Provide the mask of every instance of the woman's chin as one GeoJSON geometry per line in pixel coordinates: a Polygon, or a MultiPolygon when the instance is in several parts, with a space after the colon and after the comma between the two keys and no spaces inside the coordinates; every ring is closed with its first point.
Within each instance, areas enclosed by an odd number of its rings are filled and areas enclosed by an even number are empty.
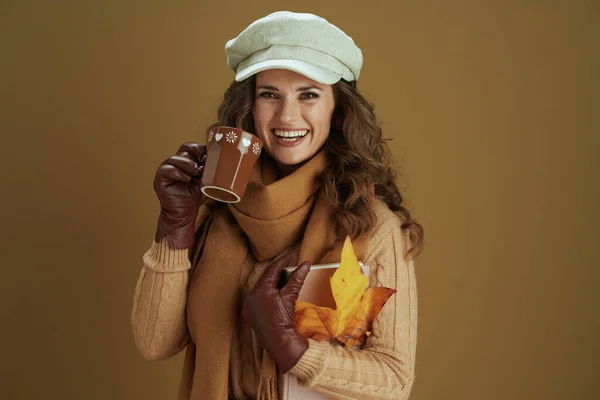
{"type": "Polygon", "coordinates": [[[276,162],[279,166],[286,167],[293,167],[305,161],[305,159],[301,158],[295,159],[297,158],[291,158],[293,159],[287,158],[274,158],[276,162]]]}
{"type": "Polygon", "coordinates": [[[291,167],[295,165],[300,164],[308,160],[311,156],[310,152],[299,148],[277,148],[269,152],[270,156],[275,160],[277,164],[284,166],[291,167]]]}

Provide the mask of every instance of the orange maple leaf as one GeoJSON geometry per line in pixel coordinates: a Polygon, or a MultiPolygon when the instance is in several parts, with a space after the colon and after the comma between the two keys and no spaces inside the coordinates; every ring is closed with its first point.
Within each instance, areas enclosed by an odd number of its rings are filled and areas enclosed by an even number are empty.
{"type": "Polygon", "coordinates": [[[395,289],[380,287],[367,289],[368,279],[363,273],[352,246],[351,239],[347,237],[342,250],[341,264],[331,278],[330,283],[336,306],[336,310],[326,307],[319,307],[307,302],[297,301],[296,306],[296,319],[298,332],[304,336],[318,341],[336,339],[345,344],[346,349],[364,345],[367,337],[371,332],[373,322],[391,295],[397,293],[395,289]]]}

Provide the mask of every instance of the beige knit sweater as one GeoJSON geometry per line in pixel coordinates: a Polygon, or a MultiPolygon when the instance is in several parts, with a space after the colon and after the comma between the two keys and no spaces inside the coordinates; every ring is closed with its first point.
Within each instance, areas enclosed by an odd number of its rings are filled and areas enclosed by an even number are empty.
{"type": "MultiPolygon", "coordinates": [[[[390,298],[373,324],[373,331],[362,350],[350,351],[321,342],[309,340],[309,349],[290,372],[298,377],[300,385],[313,387],[331,399],[408,399],[414,378],[417,332],[417,298],[414,262],[404,257],[408,243],[407,233],[401,229],[401,220],[381,202],[374,206],[378,221],[369,242],[369,249],[364,261],[371,266],[369,287],[382,286],[396,289],[397,293],[390,298]]],[[[143,258],[143,266],[136,286],[132,315],[132,326],[136,345],[147,360],[161,360],[171,357],[185,348],[189,340],[186,313],[187,286],[191,267],[187,250],[170,250],[164,238],[161,243],[153,242],[143,258]]],[[[237,399],[256,399],[262,355],[252,331],[242,320],[233,331],[230,366],[230,394],[237,399]]],[[[242,297],[251,289],[271,260],[255,264],[252,269],[242,274],[242,297]]],[[[194,365],[186,359],[183,376],[189,375],[194,365]]],[[[180,399],[186,399],[185,393],[180,393],[180,399]]]]}

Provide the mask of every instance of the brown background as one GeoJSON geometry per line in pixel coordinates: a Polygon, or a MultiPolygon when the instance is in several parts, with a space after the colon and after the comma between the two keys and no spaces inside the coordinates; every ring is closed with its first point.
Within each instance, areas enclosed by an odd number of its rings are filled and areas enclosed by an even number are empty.
{"type": "Polygon", "coordinates": [[[134,347],[129,325],[133,291],[141,265],[141,257],[152,241],[159,206],[150,184],[157,166],[187,140],[202,140],[201,132],[213,119],[218,102],[233,76],[225,64],[224,43],[255,19],[280,9],[318,13],[343,28],[364,51],[365,60],[360,86],[373,102],[398,161],[410,209],[425,227],[427,246],[417,265],[420,319],[416,379],[412,399],[600,399],[599,242],[599,136],[600,6],[595,1],[388,1],[283,3],[279,1],[86,1],[0,0],[1,257],[3,273],[0,282],[0,399],[175,399],[182,357],[156,363],[145,362],[134,347]]]}

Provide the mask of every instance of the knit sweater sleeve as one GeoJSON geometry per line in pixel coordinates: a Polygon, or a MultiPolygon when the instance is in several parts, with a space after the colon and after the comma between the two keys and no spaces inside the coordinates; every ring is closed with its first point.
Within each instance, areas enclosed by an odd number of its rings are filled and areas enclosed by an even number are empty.
{"type": "Polygon", "coordinates": [[[413,260],[406,260],[407,234],[400,226],[399,220],[394,216],[380,226],[372,236],[370,250],[365,262],[371,266],[369,287],[388,287],[398,290],[387,302],[373,324],[373,331],[363,348],[359,350],[348,350],[342,347],[334,347],[325,342],[319,342],[309,339],[309,348],[290,372],[296,376],[301,387],[312,387],[332,399],[407,399],[412,388],[416,348],[417,310],[416,285],[413,260]]]}
{"type": "Polygon", "coordinates": [[[136,345],[143,356],[149,360],[162,360],[170,357],[178,353],[187,345],[189,338],[185,317],[187,287],[191,265],[188,257],[189,249],[174,250],[170,248],[164,236],[160,243],[152,242],[150,249],[143,255],[143,265],[136,285],[131,319],[133,334],[136,345]]]}

